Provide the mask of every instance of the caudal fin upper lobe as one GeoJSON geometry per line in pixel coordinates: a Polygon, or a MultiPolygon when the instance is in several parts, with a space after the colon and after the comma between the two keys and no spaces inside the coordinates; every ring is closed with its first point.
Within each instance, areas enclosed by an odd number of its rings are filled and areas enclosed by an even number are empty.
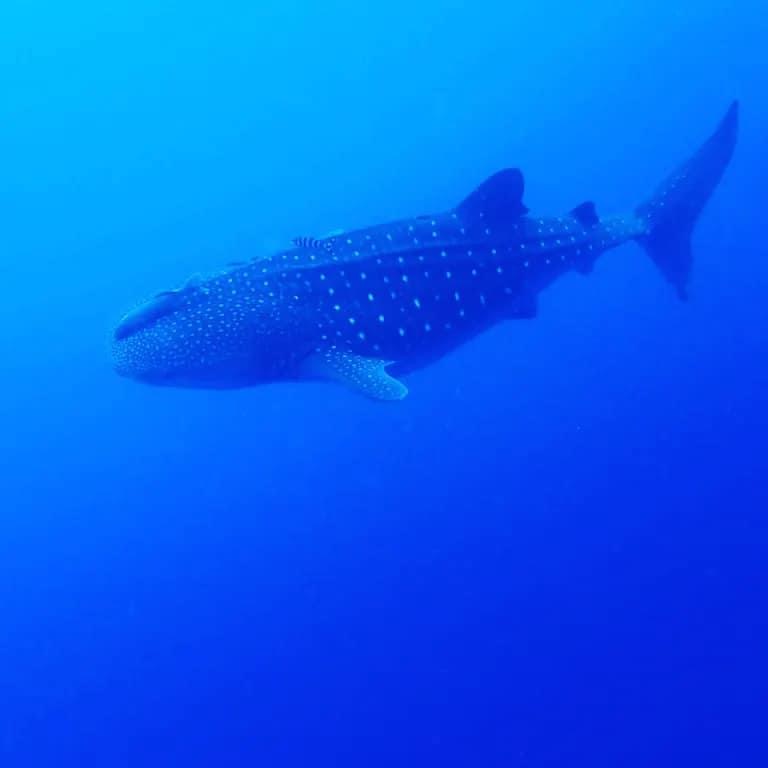
{"type": "Polygon", "coordinates": [[[638,240],[648,253],[664,276],[676,289],[680,298],[687,298],[687,287],[692,264],[691,236],[698,217],[720,180],[733,154],[738,132],[739,112],[738,102],[734,102],[731,106],[715,132],[685,164],[663,182],[650,199],[641,205],[636,212],[646,227],[646,231],[638,240]]]}

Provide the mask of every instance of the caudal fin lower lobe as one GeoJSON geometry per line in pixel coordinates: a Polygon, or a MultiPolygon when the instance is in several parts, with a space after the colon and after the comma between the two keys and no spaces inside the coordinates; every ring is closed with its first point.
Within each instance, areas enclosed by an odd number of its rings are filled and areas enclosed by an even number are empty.
{"type": "Polygon", "coordinates": [[[663,182],[650,199],[637,208],[636,213],[646,225],[646,233],[638,239],[666,279],[673,285],[682,299],[687,298],[687,287],[692,265],[691,235],[698,217],[720,180],[733,154],[738,132],[738,102],[734,102],[731,106],[715,132],[685,164],[663,182]]]}

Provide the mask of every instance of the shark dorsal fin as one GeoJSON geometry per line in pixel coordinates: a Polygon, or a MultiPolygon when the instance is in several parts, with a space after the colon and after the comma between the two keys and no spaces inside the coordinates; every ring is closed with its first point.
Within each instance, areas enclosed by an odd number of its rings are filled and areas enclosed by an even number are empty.
{"type": "Polygon", "coordinates": [[[586,201],[577,206],[571,211],[571,215],[581,224],[586,227],[591,227],[595,226],[599,223],[599,219],[594,202],[590,201],[586,201]]]}
{"type": "Polygon", "coordinates": [[[487,179],[457,207],[456,212],[465,220],[471,220],[481,218],[490,222],[498,221],[502,222],[525,215],[529,211],[522,201],[524,190],[524,180],[520,169],[506,169],[496,173],[487,179]]]}

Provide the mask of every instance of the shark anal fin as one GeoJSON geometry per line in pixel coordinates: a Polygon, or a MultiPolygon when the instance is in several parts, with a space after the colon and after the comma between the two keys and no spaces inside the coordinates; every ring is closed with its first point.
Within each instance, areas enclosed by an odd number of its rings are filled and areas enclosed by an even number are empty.
{"type": "Polygon", "coordinates": [[[385,369],[389,362],[380,359],[361,356],[350,351],[333,347],[315,352],[304,361],[303,373],[310,377],[336,381],[372,399],[385,401],[402,400],[409,391],[401,382],[387,373],[385,369]]]}

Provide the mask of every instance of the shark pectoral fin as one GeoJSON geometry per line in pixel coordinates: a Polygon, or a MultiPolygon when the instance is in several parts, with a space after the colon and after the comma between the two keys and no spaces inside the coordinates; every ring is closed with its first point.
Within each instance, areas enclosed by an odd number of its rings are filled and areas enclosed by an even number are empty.
{"type": "Polygon", "coordinates": [[[336,381],[372,399],[389,401],[403,399],[408,393],[407,388],[398,380],[387,373],[385,369],[389,362],[380,359],[361,356],[345,350],[331,348],[314,353],[303,362],[303,373],[309,377],[336,381]]]}

